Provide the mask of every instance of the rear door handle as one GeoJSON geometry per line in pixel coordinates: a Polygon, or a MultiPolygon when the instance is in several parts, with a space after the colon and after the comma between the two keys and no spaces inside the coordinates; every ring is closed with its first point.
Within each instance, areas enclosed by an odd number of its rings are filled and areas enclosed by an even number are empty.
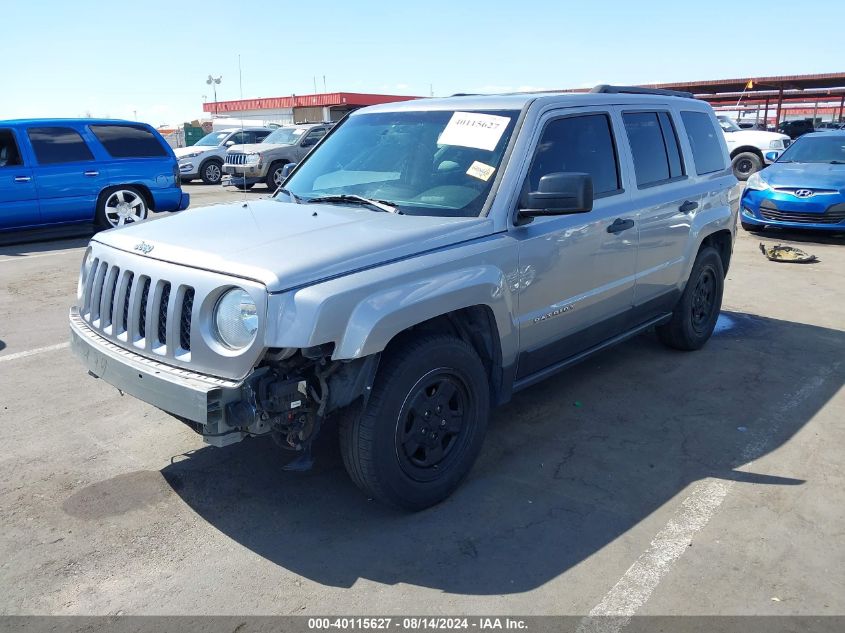
{"type": "Polygon", "coordinates": [[[27,176],[16,176],[14,179],[15,182],[20,183],[24,183],[29,182],[31,181],[31,177],[27,176]]]}
{"type": "Polygon", "coordinates": [[[89,170],[91,171],[86,171],[85,170],[84,175],[90,177],[98,176],[99,175],[99,171],[93,170],[89,170]]]}
{"type": "Polygon", "coordinates": [[[680,212],[686,214],[691,212],[698,208],[698,203],[694,201],[687,200],[681,204],[679,208],[680,212]]]}
{"type": "Polygon", "coordinates": [[[617,218],[612,224],[607,227],[607,233],[618,233],[634,227],[634,221],[630,219],[617,218]]]}

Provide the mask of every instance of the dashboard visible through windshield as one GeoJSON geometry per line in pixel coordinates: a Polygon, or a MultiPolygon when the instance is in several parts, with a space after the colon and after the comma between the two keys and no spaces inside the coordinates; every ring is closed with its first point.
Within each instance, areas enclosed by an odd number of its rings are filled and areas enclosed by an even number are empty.
{"type": "Polygon", "coordinates": [[[353,115],[329,136],[285,184],[286,190],[302,201],[330,196],[360,196],[392,205],[403,214],[472,217],[481,212],[514,129],[519,111],[407,111],[353,115]]]}

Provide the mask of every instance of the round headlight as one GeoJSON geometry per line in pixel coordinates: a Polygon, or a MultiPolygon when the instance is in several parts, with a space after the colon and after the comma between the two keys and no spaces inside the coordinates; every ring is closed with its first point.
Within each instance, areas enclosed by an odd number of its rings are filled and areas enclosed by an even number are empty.
{"type": "Polygon", "coordinates": [[[93,263],[93,257],[90,245],[86,250],[82,262],[78,281],[77,294],[78,299],[82,299],[83,289],[91,270],[93,263]]]}
{"type": "Polygon", "coordinates": [[[222,295],[215,306],[214,315],[214,323],[217,336],[221,343],[232,349],[242,349],[251,344],[255,338],[258,327],[258,317],[256,304],[245,290],[238,288],[233,288],[222,295]]]}

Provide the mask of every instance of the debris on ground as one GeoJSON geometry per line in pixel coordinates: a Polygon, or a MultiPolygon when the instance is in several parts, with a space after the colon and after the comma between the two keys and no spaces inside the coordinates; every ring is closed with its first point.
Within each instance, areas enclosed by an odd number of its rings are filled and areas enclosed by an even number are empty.
{"type": "Polygon", "coordinates": [[[760,243],[759,247],[761,251],[770,261],[792,263],[812,263],[820,261],[815,255],[809,254],[802,250],[794,247],[780,244],[769,246],[760,243]]]}

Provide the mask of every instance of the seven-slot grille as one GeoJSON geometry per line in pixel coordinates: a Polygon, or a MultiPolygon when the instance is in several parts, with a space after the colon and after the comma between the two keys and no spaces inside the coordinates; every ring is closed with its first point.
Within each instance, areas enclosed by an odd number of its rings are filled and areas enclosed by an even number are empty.
{"type": "Polygon", "coordinates": [[[226,158],[226,164],[235,165],[242,165],[246,163],[246,154],[242,153],[227,153],[226,158]]]}
{"type": "Polygon", "coordinates": [[[94,329],[111,338],[166,356],[186,354],[191,350],[191,324],[195,291],[191,286],[173,284],[168,280],[155,279],[112,265],[100,258],[95,258],[83,290],[80,312],[83,319],[94,329]]]}

